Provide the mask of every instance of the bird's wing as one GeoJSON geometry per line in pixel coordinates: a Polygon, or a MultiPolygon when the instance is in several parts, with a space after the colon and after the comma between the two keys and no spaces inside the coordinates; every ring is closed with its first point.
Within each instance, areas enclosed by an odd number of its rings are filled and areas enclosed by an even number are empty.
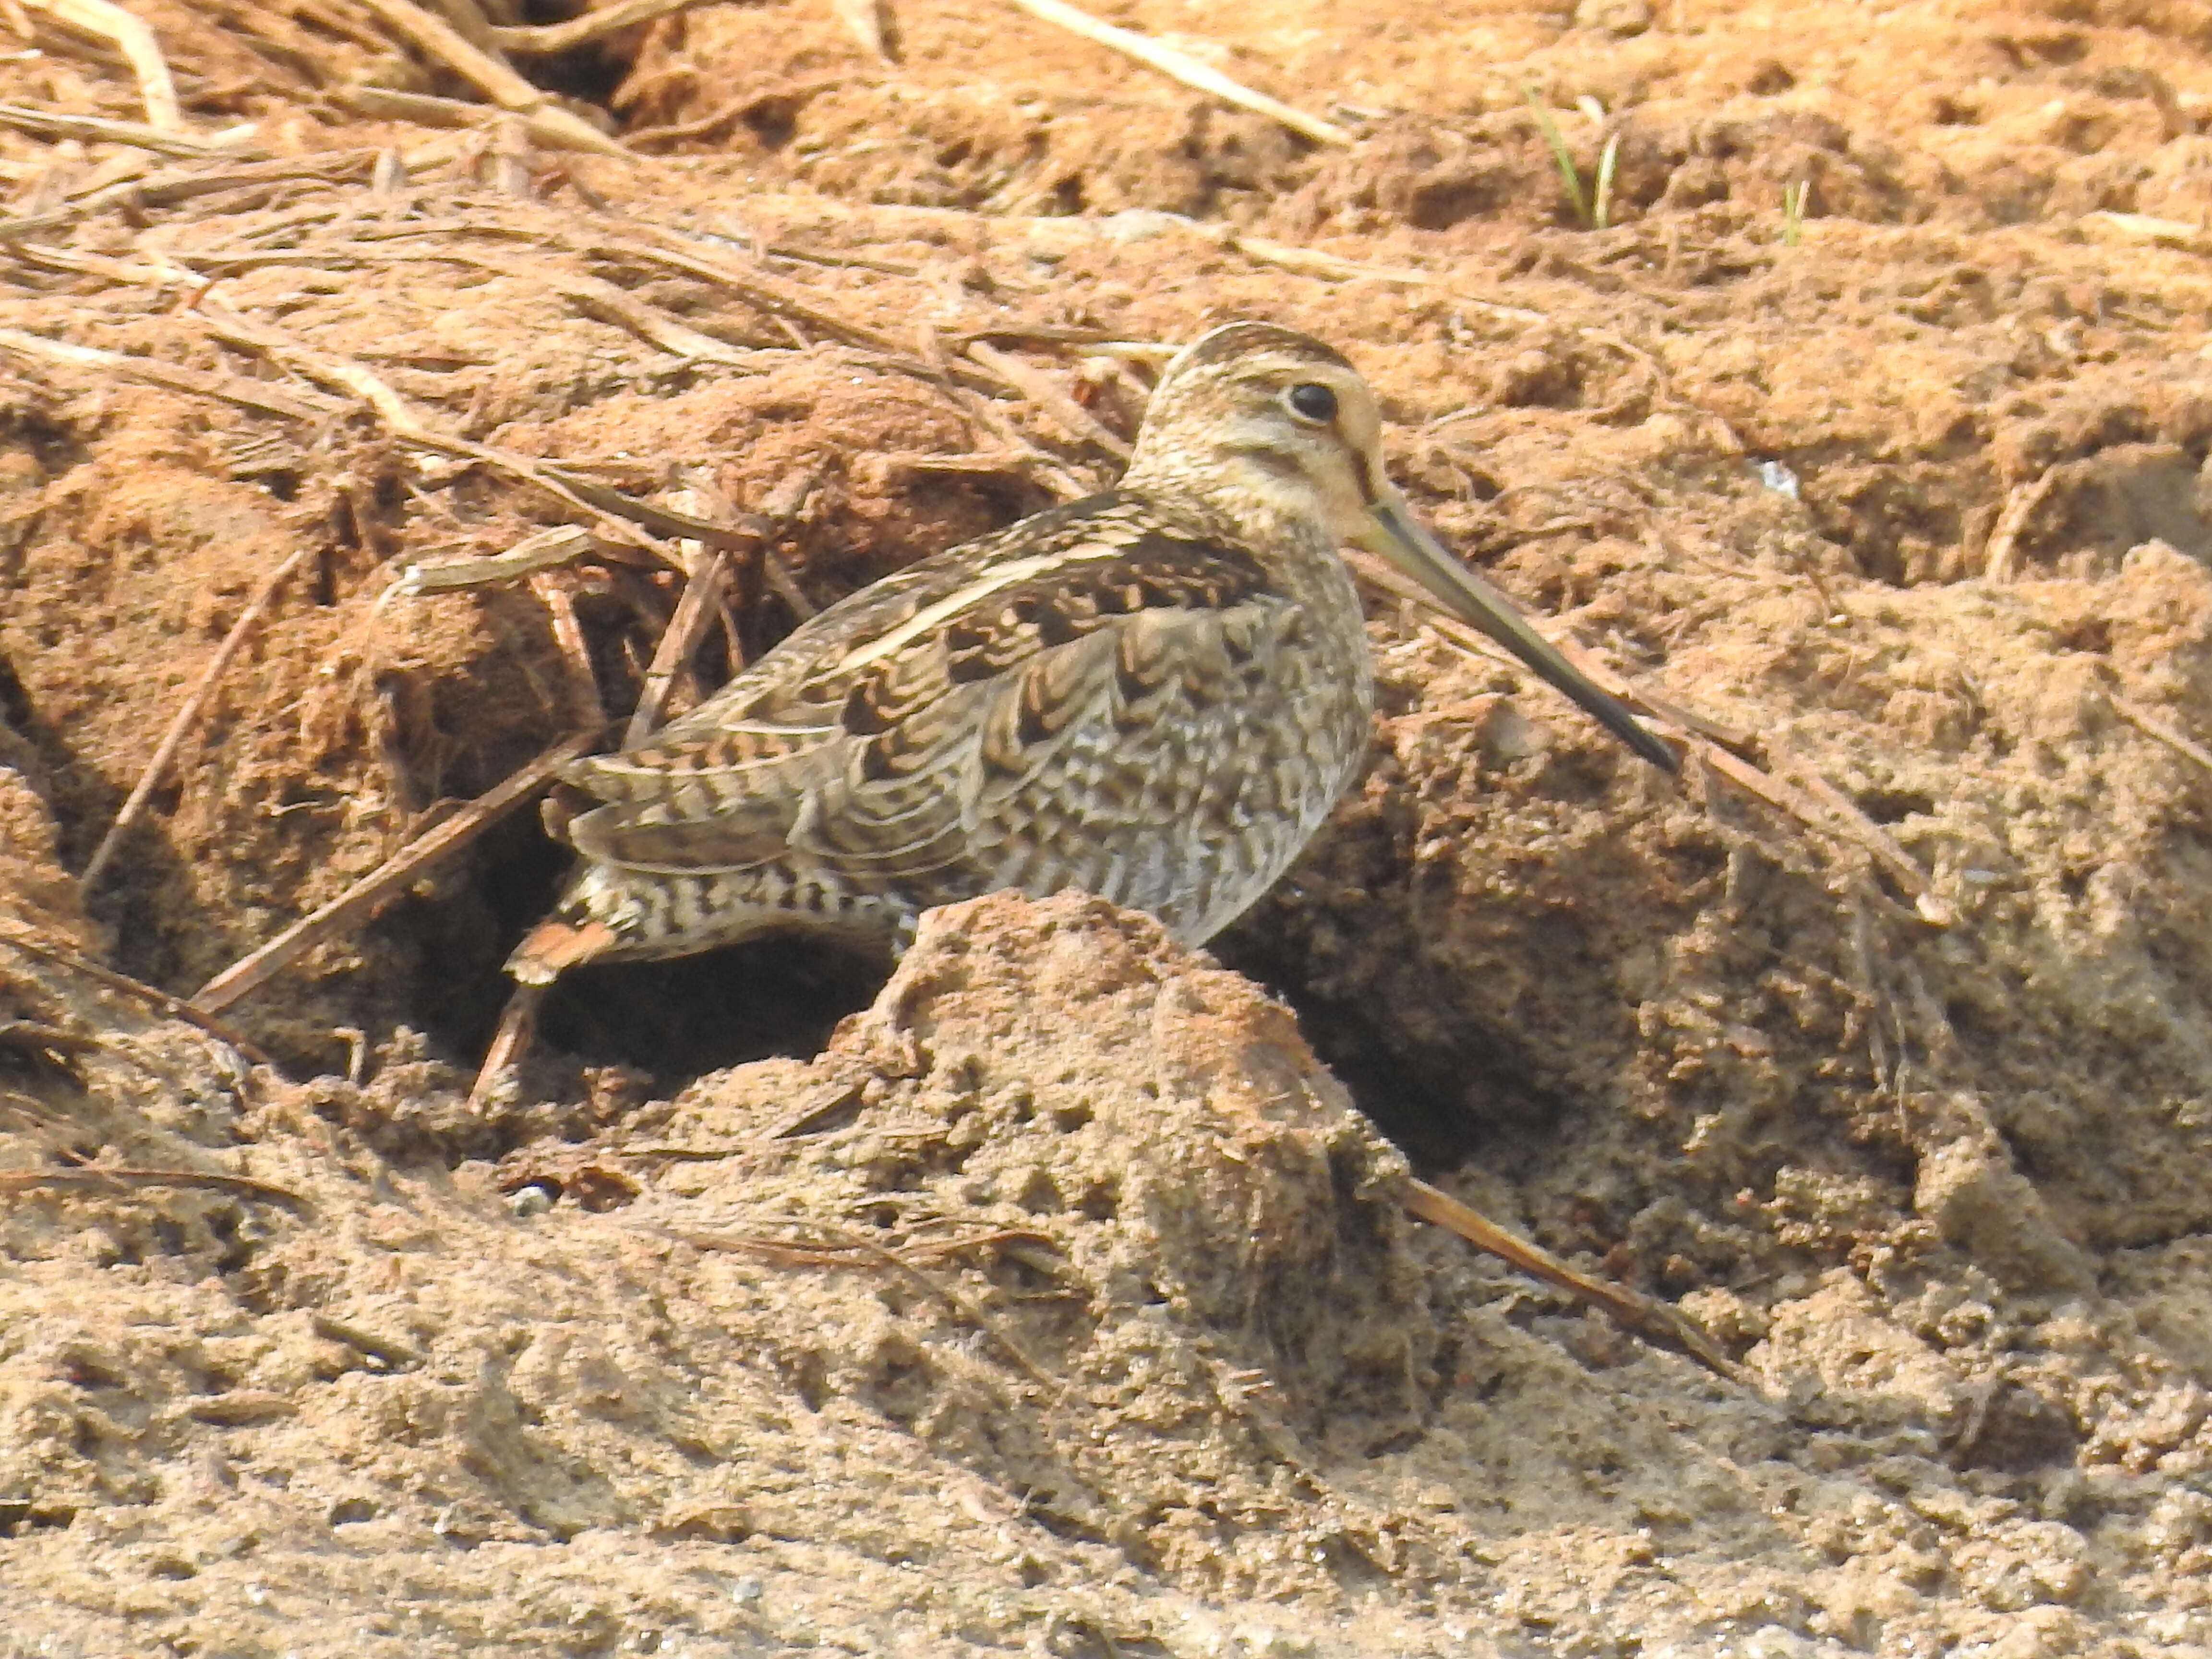
{"type": "Polygon", "coordinates": [[[954,862],[975,801],[1035,774],[1086,713],[1132,708],[1173,682],[1199,697],[1223,694],[1213,680],[1250,655],[1255,605],[1275,592],[1265,568],[1251,553],[1164,520],[1143,502],[1112,494],[1068,504],[906,569],[817,616],[726,688],[638,749],[574,763],[563,778],[605,804],[570,818],[564,833],[586,856],[630,870],[681,874],[743,870],[790,858],[853,878],[898,881],[954,862]]]}

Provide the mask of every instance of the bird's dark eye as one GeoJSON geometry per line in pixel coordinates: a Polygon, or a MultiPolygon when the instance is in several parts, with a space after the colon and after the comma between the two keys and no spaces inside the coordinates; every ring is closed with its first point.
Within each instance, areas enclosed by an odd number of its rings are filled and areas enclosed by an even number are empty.
{"type": "Polygon", "coordinates": [[[1338,410],[1338,400],[1333,390],[1325,385],[1310,382],[1298,384],[1291,388],[1286,396],[1290,408],[1301,419],[1318,424],[1328,422],[1335,417],[1338,410]]]}

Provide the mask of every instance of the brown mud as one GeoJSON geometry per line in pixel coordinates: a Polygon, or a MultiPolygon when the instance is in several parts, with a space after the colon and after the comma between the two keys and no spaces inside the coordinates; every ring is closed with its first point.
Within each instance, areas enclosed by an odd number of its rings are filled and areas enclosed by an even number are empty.
{"type": "MultiPolygon", "coordinates": [[[[817,0],[707,5],[516,64],[640,159],[550,149],[515,123],[445,131],[378,112],[471,88],[396,44],[368,0],[142,2],[197,135],[252,124],[232,161],[5,128],[0,143],[0,1655],[2212,1655],[2212,8],[2177,0],[1863,5],[1121,3],[1108,15],[1346,129],[1320,146],[1006,9],[895,0],[896,62],[817,0]],[[535,457],[597,487],[740,528],[732,600],[678,694],[696,698],[816,606],[908,561],[1109,477],[1162,343],[1237,315],[1274,318],[1338,343],[1382,393],[1397,476],[1443,537],[1632,689],[1698,718],[1680,781],[1641,766],[1544,689],[1385,597],[1373,605],[1383,699],[1373,767],[1283,886],[1203,957],[1087,899],[987,900],[936,916],[895,975],[788,944],[577,977],[555,997],[520,1098],[477,1116],[462,1097],[504,993],[497,965],[562,869],[529,813],[517,814],[223,1014],[274,1066],[20,940],[71,951],[184,997],[556,740],[632,707],[696,550],[527,480],[535,457]],[[1746,1387],[1650,1350],[1401,1213],[1407,1162],[1553,1249],[1691,1310],[1741,1362],[1746,1387]],[[202,668],[277,564],[304,549],[107,868],[79,879],[202,668]],[[593,556],[536,578],[407,596],[398,579],[568,523],[599,532],[593,556]],[[1578,211],[1529,100],[1576,156],[1578,211]],[[1584,222],[1609,142],[1607,223],[1584,222]]],[[[28,8],[0,103],[141,120],[127,65],[28,8]]]]}

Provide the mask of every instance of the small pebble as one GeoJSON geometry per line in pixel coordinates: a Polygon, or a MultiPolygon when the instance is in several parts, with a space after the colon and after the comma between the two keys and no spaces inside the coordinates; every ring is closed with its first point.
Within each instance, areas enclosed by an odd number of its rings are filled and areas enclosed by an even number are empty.
{"type": "Polygon", "coordinates": [[[544,1186],[530,1185],[519,1188],[508,1196],[508,1206],[512,1214],[519,1219],[526,1219],[545,1213],[552,1207],[553,1197],[544,1186]]]}

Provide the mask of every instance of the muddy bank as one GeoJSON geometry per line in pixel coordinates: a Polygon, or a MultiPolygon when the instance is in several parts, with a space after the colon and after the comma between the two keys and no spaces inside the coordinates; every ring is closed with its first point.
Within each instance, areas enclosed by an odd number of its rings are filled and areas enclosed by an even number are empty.
{"type": "MultiPolygon", "coordinates": [[[[680,708],[818,606],[912,559],[1107,479],[1164,343],[1236,314],[1279,319],[1338,343],[1383,393],[1397,477],[1447,540],[1658,709],[1692,758],[1670,783],[1505,664],[1377,595],[1382,705],[1372,768],[1283,887],[1202,958],[1085,901],[987,902],[940,919],[897,973],[784,945],[580,978],[555,1002],[519,1104],[473,1116],[461,1097],[503,992],[496,966],[562,868],[525,812],[336,933],[223,1017],[271,1066],[80,969],[1,944],[0,1062],[7,1247],[0,1339],[0,1596],[27,1652],[1285,1654],[2192,1654],[2211,1650],[2211,924],[2212,539],[2204,182],[2212,34],[2191,7],[1361,9],[1285,3],[1203,25],[1222,69],[1343,126],[1348,146],[1314,145],[1012,15],[902,4],[898,62],[870,52],[830,8],[708,6],[520,64],[647,158],[635,162],[365,115],[361,88],[450,98],[469,90],[344,0],[313,14],[147,5],[197,131],[252,120],[260,174],[177,196],[152,175],[228,165],[9,129],[9,235],[0,383],[0,927],[185,995],[559,738],[635,706],[698,523],[765,529],[677,691],[680,708]],[[1748,1370],[1741,1390],[1622,1337],[1405,1218],[1389,1195],[1409,1164],[1556,1250],[1694,1310],[1748,1370]],[[282,562],[301,552],[100,879],[79,879],[208,659],[282,562]],[[594,531],[589,557],[536,576],[408,596],[394,582],[568,523],[594,531]],[[1531,89],[1589,185],[1613,144],[1607,225],[1562,184],[1531,89]],[[101,1186],[81,1161],[199,1182],[101,1186]]],[[[0,66],[7,102],[140,119],[126,73],[50,39],[0,66]]],[[[1146,1],[1115,20],[1161,35],[1199,27],[1146,1]]]]}

